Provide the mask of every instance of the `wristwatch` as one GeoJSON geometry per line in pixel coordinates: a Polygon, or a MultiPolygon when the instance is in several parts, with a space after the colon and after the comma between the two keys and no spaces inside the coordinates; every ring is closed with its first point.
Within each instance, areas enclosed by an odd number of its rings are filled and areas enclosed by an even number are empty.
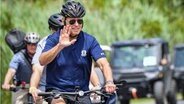
{"type": "Polygon", "coordinates": [[[106,83],[107,84],[113,84],[115,83],[111,80],[107,80],[106,83]]]}

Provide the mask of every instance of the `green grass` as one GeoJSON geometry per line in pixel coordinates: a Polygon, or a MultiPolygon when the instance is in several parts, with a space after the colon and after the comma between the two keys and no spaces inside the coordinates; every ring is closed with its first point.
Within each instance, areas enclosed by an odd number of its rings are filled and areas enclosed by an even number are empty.
{"type": "Polygon", "coordinates": [[[131,104],[146,104],[146,102],[153,102],[154,104],[154,99],[152,98],[142,98],[138,99],[133,99],[131,100],[131,104]]]}
{"type": "Polygon", "coordinates": [[[180,93],[177,94],[177,99],[181,100],[182,98],[182,94],[180,93]]]}

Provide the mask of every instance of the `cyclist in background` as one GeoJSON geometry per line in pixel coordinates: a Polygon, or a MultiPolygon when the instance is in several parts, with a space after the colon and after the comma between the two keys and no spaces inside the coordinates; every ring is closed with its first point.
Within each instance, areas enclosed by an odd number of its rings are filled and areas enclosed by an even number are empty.
{"type": "MultiPolygon", "coordinates": [[[[25,86],[29,87],[30,79],[32,72],[31,62],[32,58],[35,53],[37,44],[39,42],[40,38],[40,37],[37,33],[33,32],[28,32],[25,37],[24,40],[26,44],[26,49],[24,49],[16,53],[11,60],[9,66],[9,68],[6,74],[2,88],[6,90],[10,90],[11,85],[11,81],[14,77],[15,78],[16,84],[17,87],[21,85],[23,82],[25,85],[25,86]]],[[[19,89],[19,90],[14,93],[13,92],[12,99],[12,104],[25,104],[23,103],[27,102],[28,92],[28,90],[24,89],[19,89]]]]}
{"type": "MultiPolygon", "coordinates": [[[[37,46],[36,52],[33,58],[32,63],[33,64],[32,69],[33,72],[31,77],[30,84],[29,92],[31,93],[35,101],[38,102],[40,100],[38,96],[37,95],[38,92],[41,91],[45,92],[45,88],[46,84],[45,80],[46,75],[44,74],[46,74],[46,70],[43,70],[45,67],[41,65],[40,66],[39,59],[40,55],[45,45],[46,41],[46,40],[48,36],[46,36],[41,40],[40,41],[37,46]]],[[[48,20],[49,30],[53,33],[63,28],[62,20],[63,16],[58,13],[51,15],[48,20]]],[[[42,102],[45,103],[47,102],[42,102]]]]}
{"type": "MultiPolygon", "coordinates": [[[[89,90],[89,82],[91,73],[92,57],[100,67],[105,77],[105,88],[106,92],[110,93],[114,93],[116,87],[113,82],[112,72],[108,62],[102,49],[101,49],[99,44],[95,38],[87,33],[82,31],[83,25],[83,17],[85,14],[85,10],[83,6],[78,2],[72,1],[67,1],[62,7],[61,13],[64,17],[64,25],[65,25],[62,31],[58,31],[48,37],[46,41],[46,44],[42,53],[39,60],[41,65],[47,65],[46,72],[46,91],[64,91],[71,92],[75,91],[75,86],[80,86],[80,90],[86,91],[89,90]]],[[[64,104],[68,102],[68,100],[64,98],[59,98],[57,99],[50,99],[49,103],[50,102],[53,104],[64,104]]],[[[89,96],[82,96],[84,97],[79,97],[78,100],[83,104],[90,104],[91,102],[89,96]]]]}

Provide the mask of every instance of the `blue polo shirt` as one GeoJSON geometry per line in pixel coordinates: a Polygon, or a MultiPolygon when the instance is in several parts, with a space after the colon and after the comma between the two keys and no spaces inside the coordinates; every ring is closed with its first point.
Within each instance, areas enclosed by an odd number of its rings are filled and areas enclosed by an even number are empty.
{"type": "MultiPolygon", "coordinates": [[[[31,66],[26,59],[26,56],[25,58],[24,53],[27,54],[26,51],[27,50],[22,50],[20,51],[14,55],[12,59],[11,60],[10,65],[9,63],[9,68],[12,68],[9,70],[13,70],[12,69],[16,71],[14,78],[18,81],[25,81],[28,85],[30,82],[30,80],[32,72],[31,66]]],[[[28,60],[33,60],[30,58],[30,56],[28,60]]]]}
{"type": "MultiPolygon", "coordinates": [[[[62,91],[75,91],[75,87],[78,86],[79,86],[81,90],[85,90],[83,91],[89,90],[89,82],[91,73],[92,57],[95,61],[98,60],[100,58],[105,57],[105,53],[104,53],[96,39],[92,36],[86,33],[81,31],[78,37],[76,42],[73,45],[66,47],[60,51],[56,57],[52,62],[47,65],[46,72],[46,89],[54,89],[62,91]]],[[[58,31],[51,35],[47,38],[45,47],[43,51],[44,52],[48,51],[56,45],[57,45],[59,41],[60,31],[58,31]]]]}

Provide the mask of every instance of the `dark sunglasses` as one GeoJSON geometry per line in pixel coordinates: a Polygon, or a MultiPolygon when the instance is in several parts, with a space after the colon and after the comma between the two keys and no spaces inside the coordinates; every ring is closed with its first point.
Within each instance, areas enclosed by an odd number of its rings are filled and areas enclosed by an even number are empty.
{"type": "Polygon", "coordinates": [[[75,24],[76,20],[78,24],[83,24],[83,19],[76,19],[78,20],[72,19],[74,20],[70,20],[69,23],[71,25],[75,24]]]}

